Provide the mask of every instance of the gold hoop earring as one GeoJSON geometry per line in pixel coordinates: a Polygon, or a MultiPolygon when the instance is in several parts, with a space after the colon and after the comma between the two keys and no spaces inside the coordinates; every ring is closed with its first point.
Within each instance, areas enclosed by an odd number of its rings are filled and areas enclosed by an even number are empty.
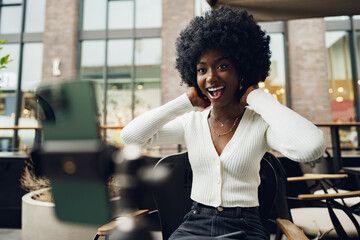
{"type": "Polygon", "coordinates": [[[243,81],[243,77],[239,82],[239,90],[242,90],[243,88],[243,83],[242,85],[243,81]]]}

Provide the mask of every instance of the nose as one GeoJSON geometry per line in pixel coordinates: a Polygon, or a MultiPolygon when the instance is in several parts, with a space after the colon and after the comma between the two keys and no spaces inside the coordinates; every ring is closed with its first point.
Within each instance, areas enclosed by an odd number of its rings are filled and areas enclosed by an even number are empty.
{"type": "Polygon", "coordinates": [[[211,82],[215,80],[217,80],[218,76],[215,69],[211,68],[210,68],[207,73],[208,73],[206,80],[207,82],[211,82]]]}

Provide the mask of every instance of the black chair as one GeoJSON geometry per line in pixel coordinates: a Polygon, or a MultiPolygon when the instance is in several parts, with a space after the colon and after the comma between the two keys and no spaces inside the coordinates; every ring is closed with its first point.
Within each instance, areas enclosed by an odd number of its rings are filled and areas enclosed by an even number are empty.
{"type": "Polygon", "coordinates": [[[343,180],[347,178],[347,174],[329,174],[333,172],[331,166],[332,160],[329,153],[326,151],[324,156],[312,162],[306,163],[297,163],[300,174],[297,176],[287,178],[288,186],[291,191],[289,198],[290,211],[294,223],[302,229],[308,236],[319,237],[323,239],[359,239],[360,233],[360,217],[354,213],[359,210],[360,202],[360,191],[347,191],[338,187],[342,187],[343,180]]]}
{"type": "MultiPolygon", "coordinates": [[[[160,170],[162,175],[165,168],[168,172],[168,177],[163,181],[158,182],[153,188],[153,195],[157,210],[155,213],[158,215],[163,239],[168,239],[170,236],[178,227],[182,223],[184,215],[190,211],[192,203],[190,196],[192,181],[192,172],[187,152],[167,156],[161,159],[154,168],[154,175],[158,175],[160,170]]],[[[291,223],[291,217],[287,206],[286,189],[286,177],[285,172],[279,160],[272,154],[266,153],[261,162],[261,167],[260,171],[261,183],[258,189],[259,199],[260,204],[259,209],[261,220],[265,226],[272,230],[275,228],[277,232],[277,239],[281,239],[283,232],[287,236],[289,240],[306,240],[308,239],[301,230],[291,223]]],[[[101,236],[108,237],[116,226],[122,221],[113,221],[99,228],[97,234],[94,239],[98,239],[101,236]]],[[[231,236],[237,239],[241,239],[243,232],[237,232],[231,236]]],[[[146,215],[149,211],[139,211],[134,215],[146,215]]],[[[224,236],[218,236],[219,239],[224,236]]]]}
{"type": "MultiPolygon", "coordinates": [[[[171,155],[160,160],[156,166],[155,171],[157,167],[162,166],[168,168],[171,172],[168,179],[157,186],[154,190],[154,199],[158,210],[163,239],[168,239],[181,223],[185,214],[190,211],[192,201],[190,198],[192,179],[192,172],[187,152],[171,155]]],[[[303,233],[290,222],[291,218],[287,207],[286,196],[286,177],[279,161],[273,154],[266,153],[261,162],[261,168],[260,173],[261,179],[261,183],[259,187],[259,199],[260,205],[259,210],[261,219],[264,224],[269,227],[275,223],[282,229],[289,239],[297,239],[295,240],[307,239],[303,233]],[[277,218],[286,219],[276,221],[277,218]],[[270,215],[274,215],[274,208],[276,208],[274,217],[270,215]]],[[[278,234],[280,237],[282,234],[278,234]]]]}

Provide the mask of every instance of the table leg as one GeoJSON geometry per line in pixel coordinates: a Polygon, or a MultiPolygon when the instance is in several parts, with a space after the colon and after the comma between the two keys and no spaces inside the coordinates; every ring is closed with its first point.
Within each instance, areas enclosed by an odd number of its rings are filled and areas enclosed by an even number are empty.
{"type": "Polygon", "coordinates": [[[342,165],[341,150],[340,145],[339,128],[336,126],[331,126],[331,134],[333,153],[333,162],[334,172],[337,174],[342,167],[342,165]]]}

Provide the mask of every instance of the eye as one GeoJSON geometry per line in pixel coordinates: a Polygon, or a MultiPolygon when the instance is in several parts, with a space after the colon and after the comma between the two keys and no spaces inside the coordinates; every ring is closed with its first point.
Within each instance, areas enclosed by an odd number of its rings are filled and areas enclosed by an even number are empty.
{"type": "Polygon", "coordinates": [[[198,68],[197,71],[198,73],[202,74],[206,72],[206,69],[204,68],[198,68]]]}
{"type": "Polygon", "coordinates": [[[229,66],[229,64],[220,64],[218,67],[218,69],[223,70],[227,69],[229,66]]]}

